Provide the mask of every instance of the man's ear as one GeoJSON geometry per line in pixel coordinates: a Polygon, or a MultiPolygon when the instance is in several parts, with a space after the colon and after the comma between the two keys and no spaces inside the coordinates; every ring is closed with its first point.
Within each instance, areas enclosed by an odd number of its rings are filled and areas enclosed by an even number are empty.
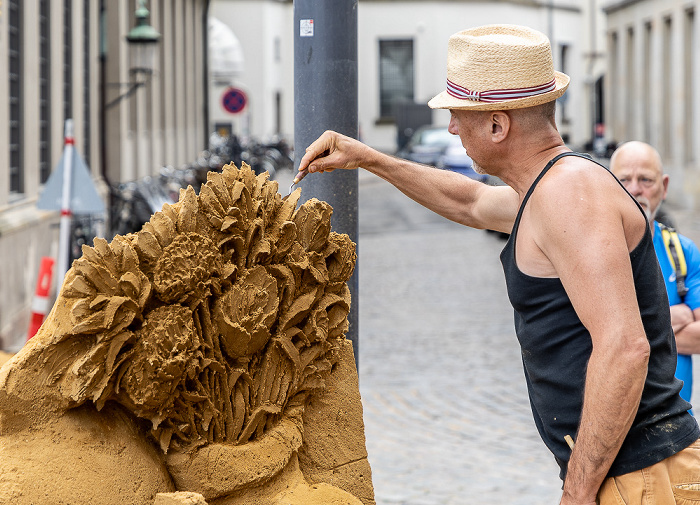
{"type": "Polygon", "coordinates": [[[504,111],[495,111],[490,114],[491,137],[493,142],[498,143],[504,140],[507,136],[509,132],[511,124],[511,117],[504,111]]]}

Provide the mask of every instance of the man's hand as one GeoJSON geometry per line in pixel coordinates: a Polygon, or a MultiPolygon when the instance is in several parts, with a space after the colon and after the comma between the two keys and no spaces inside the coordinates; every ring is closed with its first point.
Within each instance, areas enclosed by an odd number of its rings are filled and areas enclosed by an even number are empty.
{"type": "Polygon", "coordinates": [[[356,140],[333,131],[328,130],[309,146],[301,160],[294,182],[299,182],[307,173],[322,172],[328,172],[338,169],[356,169],[371,158],[374,151],[367,146],[356,140]]]}

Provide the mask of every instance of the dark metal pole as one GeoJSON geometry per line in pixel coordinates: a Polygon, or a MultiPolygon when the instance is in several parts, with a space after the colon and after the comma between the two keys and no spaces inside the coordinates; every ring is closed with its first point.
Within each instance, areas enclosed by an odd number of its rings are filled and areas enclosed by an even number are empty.
{"type": "MultiPolygon", "coordinates": [[[[294,0],[294,87],[295,91],[294,112],[295,166],[297,166],[307,147],[326,130],[330,129],[354,138],[358,138],[357,22],[357,0],[294,0]]],[[[328,174],[312,174],[301,181],[302,199],[307,200],[314,197],[327,202],[333,207],[332,227],[335,232],[347,234],[356,244],[358,237],[358,175],[356,170],[337,170],[328,174]]],[[[349,317],[350,326],[347,336],[353,343],[356,363],[358,363],[358,267],[349,281],[352,303],[349,317]]]]}

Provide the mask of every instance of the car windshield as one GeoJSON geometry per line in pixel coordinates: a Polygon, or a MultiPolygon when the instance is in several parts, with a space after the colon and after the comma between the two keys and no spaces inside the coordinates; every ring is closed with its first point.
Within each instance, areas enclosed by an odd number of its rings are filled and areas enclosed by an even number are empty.
{"type": "Polygon", "coordinates": [[[458,147],[462,148],[463,146],[462,142],[460,137],[456,135],[450,135],[451,137],[449,140],[449,146],[452,147],[458,147]]]}
{"type": "Polygon", "coordinates": [[[441,128],[437,129],[427,129],[420,133],[420,140],[418,143],[426,145],[442,145],[444,146],[450,144],[451,140],[454,136],[445,128],[441,128]]]}

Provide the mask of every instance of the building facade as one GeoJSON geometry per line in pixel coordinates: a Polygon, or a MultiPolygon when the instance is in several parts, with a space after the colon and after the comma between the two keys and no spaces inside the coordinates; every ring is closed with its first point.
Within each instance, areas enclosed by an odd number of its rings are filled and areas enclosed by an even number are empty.
{"type": "MultiPolygon", "coordinates": [[[[391,152],[396,150],[397,138],[396,107],[403,103],[426,104],[431,97],[444,90],[448,39],[451,34],[470,27],[492,23],[508,23],[528,25],[549,35],[556,67],[572,77],[570,89],[560,101],[558,121],[563,135],[573,147],[579,147],[591,140],[594,123],[600,120],[600,86],[595,86],[605,69],[602,51],[604,28],[597,0],[509,0],[495,1],[461,0],[361,0],[357,2],[358,22],[358,114],[361,139],[374,147],[391,152]]],[[[293,133],[294,96],[293,81],[294,41],[293,2],[281,0],[212,0],[211,14],[231,28],[240,42],[246,67],[230,84],[247,92],[249,109],[232,114],[222,110],[220,95],[225,91],[214,88],[211,94],[212,121],[230,125],[236,134],[262,137],[279,134],[291,137],[293,133]]],[[[450,115],[445,111],[433,111],[433,124],[447,125],[450,115]]]]}
{"type": "Polygon", "coordinates": [[[149,23],[162,35],[157,46],[154,72],[144,84],[135,87],[126,35],[135,23],[135,11],[143,3],[138,0],[4,0],[0,15],[0,62],[4,62],[8,79],[0,81],[0,116],[8,119],[0,123],[0,166],[9,167],[0,171],[0,339],[0,348],[13,351],[25,343],[40,260],[44,256],[57,257],[59,212],[37,210],[36,203],[45,183],[61,158],[64,145],[64,120],[73,119],[75,147],[90,169],[93,182],[109,208],[108,187],[154,174],[164,165],[177,166],[194,161],[207,144],[206,28],[208,0],[153,0],[144,3],[150,12],[149,23]]]}
{"type": "Polygon", "coordinates": [[[697,85],[700,80],[700,54],[697,47],[700,42],[700,26],[695,15],[700,14],[700,2],[681,0],[620,0],[606,3],[604,9],[606,15],[608,62],[607,97],[608,134],[615,142],[641,140],[649,143],[658,149],[672,181],[669,187],[669,199],[685,207],[700,208],[700,174],[698,170],[698,151],[700,144],[700,92],[697,85]]]}

